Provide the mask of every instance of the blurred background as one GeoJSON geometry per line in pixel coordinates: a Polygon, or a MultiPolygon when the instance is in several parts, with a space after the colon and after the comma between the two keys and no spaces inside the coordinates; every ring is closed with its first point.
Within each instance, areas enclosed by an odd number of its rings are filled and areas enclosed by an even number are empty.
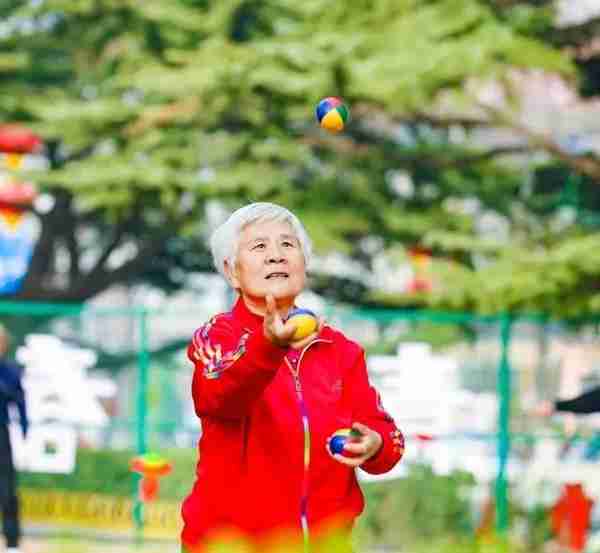
{"type": "Polygon", "coordinates": [[[192,371],[184,352],[192,332],[209,317],[229,307],[234,297],[212,267],[206,238],[235,208],[250,201],[272,201],[292,209],[305,223],[317,248],[308,290],[300,300],[367,348],[370,376],[407,439],[406,459],[391,473],[377,478],[360,475],[368,503],[357,533],[357,552],[581,551],[553,529],[551,514],[567,484],[580,483],[589,501],[585,551],[600,551],[600,417],[563,415],[542,419],[531,414],[540,401],[571,397],[600,384],[600,1],[589,0],[0,0],[0,321],[13,336],[9,357],[21,363],[32,428],[24,441],[16,423],[11,427],[27,552],[177,551],[180,503],[192,485],[200,427],[189,396],[192,371]],[[142,503],[137,493],[140,476],[130,470],[131,459],[152,451],[173,466],[161,480],[157,501],[142,503]],[[342,96],[351,111],[350,121],[339,135],[325,132],[314,117],[320,98],[342,96]]]}

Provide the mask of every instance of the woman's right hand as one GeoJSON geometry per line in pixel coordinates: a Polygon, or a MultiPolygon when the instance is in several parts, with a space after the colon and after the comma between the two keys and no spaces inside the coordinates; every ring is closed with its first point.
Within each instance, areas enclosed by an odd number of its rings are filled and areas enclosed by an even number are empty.
{"type": "Polygon", "coordinates": [[[297,329],[296,324],[292,321],[287,321],[284,323],[277,309],[275,300],[272,295],[266,295],[266,311],[263,322],[263,331],[266,338],[274,344],[283,348],[292,347],[296,349],[301,349],[317,337],[321,330],[324,322],[320,319],[318,327],[315,332],[300,340],[293,340],[293,335],[297,329]]]}

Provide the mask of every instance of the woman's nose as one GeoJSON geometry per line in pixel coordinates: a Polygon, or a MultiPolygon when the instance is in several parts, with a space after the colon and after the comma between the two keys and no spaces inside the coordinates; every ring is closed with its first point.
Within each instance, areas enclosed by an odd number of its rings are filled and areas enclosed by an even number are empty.
{"type": "Polygon", "coordinates": [[[285,261],[285,256],[283,251],[278,245],[272,245],[267,252],[266,259],[267,263],[280,263],[285,261]]]}

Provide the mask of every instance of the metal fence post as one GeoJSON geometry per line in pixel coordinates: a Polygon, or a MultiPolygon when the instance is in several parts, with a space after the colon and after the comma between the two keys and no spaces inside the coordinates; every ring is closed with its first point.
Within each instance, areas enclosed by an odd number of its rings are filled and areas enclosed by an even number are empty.
{"type": "MultiPolygon", "coordinates": [[[[142,455],[146,453],[147,449],[147,430],[146,426],[147,410],[148,382],[149,356],[148,340],[147,319],[148,314],[145,308],[142,307],[136,311],[139,327],[138,365],[137,370],[136,407],[136,451],[138,455],[142,455]]],[[[143,540],[144,515],[143,503],[142,503],[138,492],[141,475],[135,474],[135,501],[133,515],[136,528],[136,540],[143,540]]]]}
{"type": "Polygon", "coordinates": [[[508,485],[506,471],[510,448],[510,409],[511,379],[509,357],[512,321],[509,315],[504,315],[501,320],[501,356],[498,371],[497,389],[499,398],[497,451],[498,457],[498,470],[495,489],[496,503],[496,529],[499,534],[505,535],[508,529],[509,519],[508,485]]]}

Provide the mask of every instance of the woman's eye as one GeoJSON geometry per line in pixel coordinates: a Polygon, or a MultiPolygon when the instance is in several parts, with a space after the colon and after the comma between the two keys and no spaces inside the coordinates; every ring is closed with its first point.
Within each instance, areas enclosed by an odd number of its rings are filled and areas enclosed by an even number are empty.
{"type": "Polygon", "coordinates": [[[294,244],[292,242],[287,241],[283,242],[283,244],[285,247],[294,247],[294,244]]]}
{"type": "Polygon", "coordinates": [[[263,249],[264,249],[265,245],[264,243],[260,243],[253,246],[252,250],[263,249]]]}

